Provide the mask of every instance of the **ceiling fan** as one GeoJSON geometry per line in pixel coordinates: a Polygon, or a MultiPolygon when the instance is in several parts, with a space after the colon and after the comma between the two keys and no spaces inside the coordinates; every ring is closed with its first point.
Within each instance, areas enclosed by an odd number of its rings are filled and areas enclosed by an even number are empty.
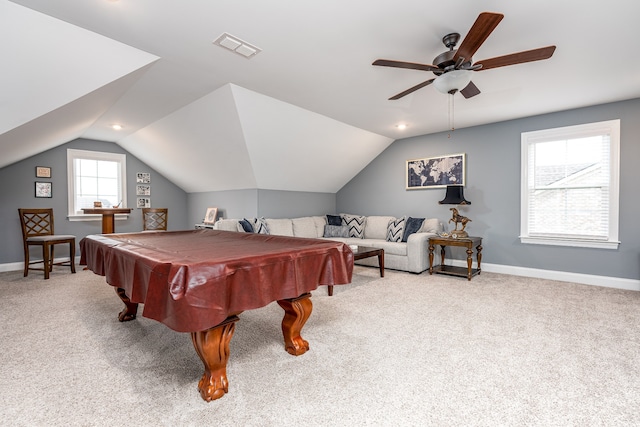
{"type": "Polygon", "coordinates": [[[464,97],[469,98],[477,95],[481,92],[471,80],[471,71],[479,71],[523,63],[547,59],[553,55],[557,46],[549,46],[510,54],[483,60],[473,63],[472,57],[504,17],[502,13],[482,12],[478,17],[458,49],[454,49],[460,38],[460,33],[451,33],[444,36],[442,41],[449,50],[437,56],[433,61],[433,65],[381,59],[374,61],[372,65],[411,69],[433,72],[437,77],[427,80],[392,97],[388,100],[396,100],[433,83],[440,92],[454,94],[458,89],[464,97]]]}

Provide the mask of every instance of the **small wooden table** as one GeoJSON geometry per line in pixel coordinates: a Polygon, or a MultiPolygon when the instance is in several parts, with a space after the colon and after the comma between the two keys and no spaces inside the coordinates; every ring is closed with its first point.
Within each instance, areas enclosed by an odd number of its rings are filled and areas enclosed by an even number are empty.
{"type": "Polygon", "coordinates": [[[102,234],[111,234],[115,232],[115,214],[128,214],[131,212],[131,208],[86,208],[82,209],[85,214],[102,214],[102,234]]]}
{"type": "MultiPolygon", "coordinates": [[[[354,255],[354,261],[370,257],[377,256],[378,258],[380,273],[380,277],[384,277],[384,250],[377,248],[362,246],[357,246],[355,249],[351,248],[354,255]]],[[[329,285],[328,288],[328,295],[331,296],[333,295],[333,286],[329,285]]]]}
{"type": "Polygon", "coordinates": [[[469,237],[465,238],[433,237],[429,239],[429,271],[430,275],[434,273],[465,277],[470,281],[473,276],[481,273],[482,245],[482,237],[469,237]],[[455,246],[467,248],[467,268],[454,266],[449,266],[445,265],[445,250],[446,246],[455,246]],[[434,269],[433,265],[435,245],[441,245],[441,264],[434,269]],[[472,268],[473,245],[476,248],[477,269],[472,268]]]}

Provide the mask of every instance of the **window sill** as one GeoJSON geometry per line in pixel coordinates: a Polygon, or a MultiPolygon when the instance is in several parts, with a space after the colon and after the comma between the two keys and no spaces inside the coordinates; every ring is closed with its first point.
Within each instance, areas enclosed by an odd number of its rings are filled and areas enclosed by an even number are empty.
{"type": "Polygon", "coordinates": [[[556,238],[558,239],[523,236],[520,236],[521,243],[526,244],[551,245],[556,246],[579,247],[617,250],[620,243],[619,241],[610,241],[588,240],[566,239],[556,238]]]}
{"type": "MultiPolygon", "coordinates": [[[[68,220],[72,222],[81,221],[102,221],[102,215],[98,214],[78,214],[74,215],[67,215],[68,220]]],[[[117,214],[114,216],[115,220],[125,220],[129,218],[129,214],[117,214]]]]}

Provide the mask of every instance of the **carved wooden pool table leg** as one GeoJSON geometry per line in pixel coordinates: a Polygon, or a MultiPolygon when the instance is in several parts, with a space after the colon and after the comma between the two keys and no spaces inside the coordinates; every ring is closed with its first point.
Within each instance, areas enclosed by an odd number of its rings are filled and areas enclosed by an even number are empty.
{"type": "Polygon", "coordinates": [[[125,304],[125,308],[119,313],[118,318],[120,322],[130,321],[136,318],[137,311],[138,307],[138,303],[132,303],[129,298],[125,293],[125,290],[121,288],[115,288],[117,294],[123,302],[125,304]]]}
{"type": "Polygon", "coordinates": [[[228,391],[228,382],[226,372],[226,367],[229,356],[229,345],[235,329],[235,323],[240,319],[235,315],[229,317],[224,321],[218,325],[205,331],[193,332],[191,334],[193,344],[197,353],[204,365],[204,373],[198,384],[198,389],[203,399],[208,402],[223,397],[228,391]]]}
{"type": "Polygon", "coordinates": [[[286,351],[295,356],[304,354],[309,348],[308,342],[302,338],[300,334],[303,327],[311,314],[312,310],[311,293],[306,293],[296,298],[276,301],[284,309],[285,313],[282,323],[282,328],[286,351]]]}

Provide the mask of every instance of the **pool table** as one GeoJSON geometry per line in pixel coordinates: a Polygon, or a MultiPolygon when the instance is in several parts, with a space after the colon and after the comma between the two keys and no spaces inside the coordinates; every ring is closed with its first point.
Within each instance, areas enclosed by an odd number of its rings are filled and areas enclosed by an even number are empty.
{"type": "Polygon", "coordinates": [[[142,315],[161,322],[175,331],[190,333],[196,351],[204,365],[204,372],[198,386],[202,398],[207,401],[218,399],[228,392],[226,366],[229,356],[229,344],[242,311],[263,307],[275,301],[285,310],[282,326],[286,352],[298,356],[309,350],[309,343],[299,335],[312,310],[311,292],[321,285],[350,284],[353,270],[353,254],[348,245],[334,241],[202,229],[198,230],[129,233],[87,236],[80,241],[81,263],[97,274],[105,276],[107,283],[115,288],[125,307],[119,315],[119,321],[135,320],[139,302],[144,304],[142,315]]]}

